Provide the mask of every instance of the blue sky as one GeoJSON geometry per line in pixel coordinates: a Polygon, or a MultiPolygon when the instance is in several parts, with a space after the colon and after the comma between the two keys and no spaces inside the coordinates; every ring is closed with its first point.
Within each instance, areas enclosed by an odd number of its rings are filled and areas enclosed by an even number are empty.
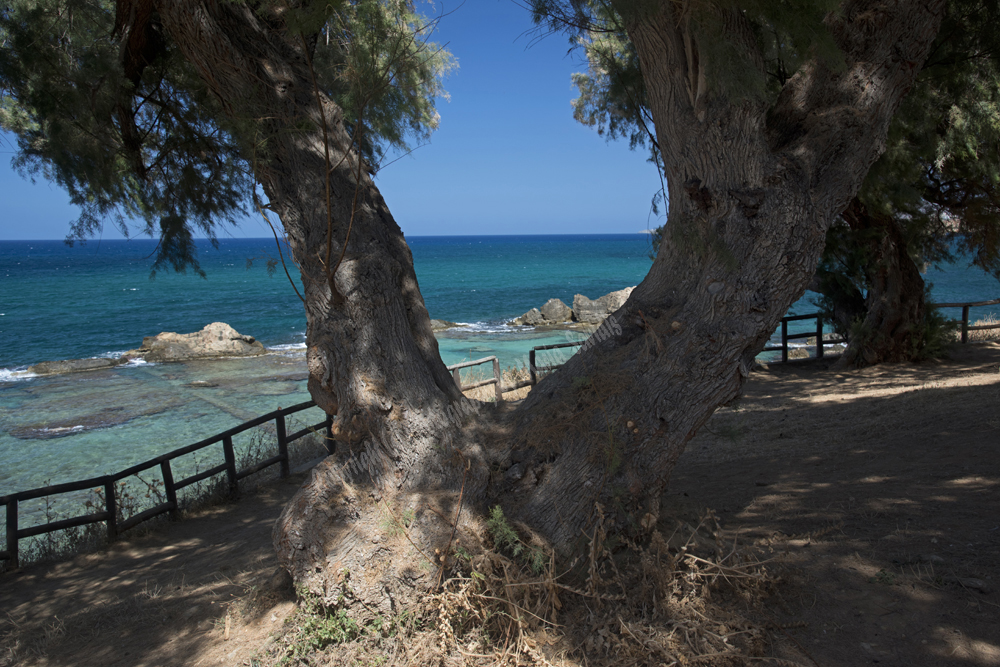
{"type": "MultiPolygon", "coordinates": [[[[434,40],[446,44],[459,63],[444,84],[452,99],[439,101],[440,126],[430,143],[382,170],[375,181],[406,235],[630,233],[658,225],[650,215],[650,199],[660,186],[658,176],[642,152],[631,152],[623,142],[608,143],[593,130],[573,121],[570,101],[578,95],[570,80],[571,73],[585,69],[579,55],[567,55],[568,41],[562,34],[534,40],[529,12],[510,0],[467,0],[463,3],[434,3],[437,13],[445,12],[434,40]]],[[[41,179],[34,185],[11,170],[12,137],[0,137],[0,239],[61,239],[77,214],[60,188],[41,179]]],[[[240,237],[270,236],[270,231],[252,217],[238,229],[222,233],[240,237]]],[[[120,238],[120,234],[109,225],[103,238],[120,238]]]]}

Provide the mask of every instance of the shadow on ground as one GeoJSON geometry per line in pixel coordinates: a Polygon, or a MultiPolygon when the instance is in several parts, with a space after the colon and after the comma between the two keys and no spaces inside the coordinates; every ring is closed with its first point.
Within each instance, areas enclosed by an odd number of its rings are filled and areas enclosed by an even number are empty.
{"type": "Polygon", "coordinates": [[[782,638],[784,656],[809,665],[1000,665],[1000,350],[995,345],[959,352],[953,362],[920,366],[892,366],[838,375],[813,367],[775,369],[755,376],[741,405],[720,411],[692,444],[674,473],[670,494],[716,509],[730,535],[767,546],[783,556],[786,583],[770,612],[782,638]]]}

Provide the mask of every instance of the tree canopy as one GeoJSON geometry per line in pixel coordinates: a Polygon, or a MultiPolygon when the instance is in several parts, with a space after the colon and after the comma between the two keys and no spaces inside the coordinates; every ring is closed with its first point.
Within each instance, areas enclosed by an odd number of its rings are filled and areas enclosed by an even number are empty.
{"type": "MultiPolygon", "coordinates": [[[[148,4],[125,5],[108,0],[15,0],[0,10],[0,127],[17,135],[18,150],[13,163],[26,176],[43,176],[62,186],[82,213],[69,232],[68,241],[91,237],[108,219],[129,237],[133,220],[141,222],[139,231],[160,239],[153,271],[168,265],[180,271],[189,267],[200,271],[192,238],[197,231],[214,240],[221,225],[236,224],[251,209],[257,185],[251,162],[267,148],[267,139],[252,128],[260,120],[247,112],[227,116],[218,97],[211,94],[202,77],[166,35],[158,17],[148,4]],[[142,32],[125,31],[136,11],[151,18],[142,32]]],[[[442,78],[455,64],[450,52],[427,39],[435,22],[415,12],[407,0],[342,0],[296,8],[287,13],[288,27],[310,42],[307,51],[316,89],[336,101],[371,171],[377,171],[387,154],[427,139],[439,123],[434,100],[443,95],[442,78]]],[[[266,11],[269,3],[253,3],[258,11],[266,11]]]]}

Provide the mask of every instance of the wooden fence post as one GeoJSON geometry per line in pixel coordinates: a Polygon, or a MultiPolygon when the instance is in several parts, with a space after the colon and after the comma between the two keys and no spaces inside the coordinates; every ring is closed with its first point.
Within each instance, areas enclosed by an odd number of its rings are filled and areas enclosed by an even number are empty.
{"type": "Polygon", "coordinates": [[[106,476],[104,484],[104,489],[106,505],[106,511],[108,512],[107,527],[107,539],[109,543],[115,542],[118,536],[117,521],[117,507],[115,487],[115,480],[113,476],[106,476]]]}
{"type": "Polygon", "coordinates": [[[782,323],[782,332],[781,336],[782,340],[782,362],[787,364],[788,358],[788,326],[787,322],[783,318],[782,323]]]}
{"type": "Polygon", "coordinates": [[[537,385],[536,364],[536,353],[535,349],[531,349],[529,353],[529,367],[530,381],[532,386],[537,385]]]}
{"type": "Polygon", "coordinates": [[[961,339],[961,341],[963,344],[968,342],[969,314],[969,309],[970,307],[966,305],[962,309],[961,339]]]}
{"type": "Polygon", "coordinates": [[[498,405],[503,402],[502,381],[502,376],[498,359],[494,358],[492,362],[494,376],[496,380],[495,389],[495,398],[498,405]]]}
{"type": "Polygon", "coordinates": [[[290,473],[290,468],[286,437],[286,427],[284,415],[279,409],[279,413],[276,418],[276,426],[278,450],[279,454],[282,458],[280,462],[280,478],[288,477],[290,473]]]}
{"type": "Polygon", "coordinates": [[[6,508],[6,541],[7,549],[10,559],[10,569],[17,569],[19,566],[18,541],[17,535],[18,529],[18,500],[17,496],[12,496],[8,501],[6,508]]]}
{"type": "Polygon", "coordinates": [[[453,370],[453,377],[456,385],[461,392],[462,386],[460,374],[460,369],[457,368],[453,370]]]}
{"type": "Polygon", "coordinates": [[[817,315],[817,358],[823,358],[824,354],[823,331],[823,320],[822,315],[817,315]]]}
{"type": "Polygon", "coordinates": [[[233,446],[232,437],[227,435],[223,439],[223,445],[226,467],[226,471],[231,495],[238,496],[238,482],[235,456],[233,446]]]}
{"type": "Polygon", "coordinates": [[[160,466],[164,484],[164,488],[167,501],[173,504],[173,508],[170,513],[172,519],[180,519],[179,506],[171,468],[169,459],[162,462],[160,466]]]}

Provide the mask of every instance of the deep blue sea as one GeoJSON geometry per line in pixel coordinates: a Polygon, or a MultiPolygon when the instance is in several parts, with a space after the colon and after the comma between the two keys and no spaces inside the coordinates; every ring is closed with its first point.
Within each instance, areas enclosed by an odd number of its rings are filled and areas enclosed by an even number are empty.
{"type": "MultiPolygon", "coordinates": [[[[199,243],[199,258],[208,278],[164,271],[149,277],[155,241],[147,240],[93,242],[71,248],[58,241],[0,242],[0,495],[27,488],[105,474],[213,434],[259,414],[308,399],[303,358],[305,322],[303,308],[282,270],[270,277],[265,269],[266,258],[277,256],[274,240],[222,239],[217,250],[206,241],[199,243]],[[24,377],[23,368],[38,361],[118,355],[141,344],[142,338],[164,331],[193,332],[214,321],[225,321],[241,333],[253,335],[275,353],[262,358],[177,364],[140,364],[108,371],[39,378],[24,377]],[[193,387],[195,380],[208,380],[215,388],[193,387]]],[[[504,323],[555,296],[571,305],[576,292],[592,298],[638,283],[650,267],[647,235],[422,237],[410,238],[419,284],[432,317],[471,325],[438,335],[445,363],[497,354],[504,366],[522,365],[531,346],[580,339],[580,334],[507,327],[504,323]]],[[[959,265],[928,271],[935,299],[942,302],[1000,298],[1000,283],[979,271],[959,265]]],[[[791,309],[796,315],[815,311],[807,296],[791,309]]],[[[988,308],[973,312],[974,318],[1000,309],[988,308]]]]}

